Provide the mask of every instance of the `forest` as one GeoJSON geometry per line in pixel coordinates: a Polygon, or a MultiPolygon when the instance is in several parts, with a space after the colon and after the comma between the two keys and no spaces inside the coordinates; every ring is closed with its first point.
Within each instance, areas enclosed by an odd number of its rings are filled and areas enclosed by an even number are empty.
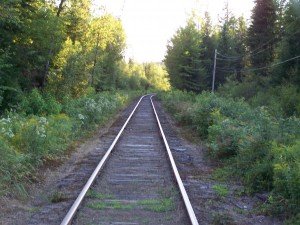
{"type": "Polygon", "coordinates": [[[215,175],[227,179],[241,178],[246,187],[245,193],[269,192],[268,200],[261,210],[266,214],[278,216],[287,220],[286,224],[296,224],[300,217],[300,0],[256,0],[250,21],[242,17],[236,18],[226,5],[217,25],[213,24],[208,12],[203,17],[193,12],[185,26],[178,29],[167,45],[167,51],[163,63],[138,63],[131,59],[125,61],[126,35],[121,20],[102,9],[100,15],[93,13],[91,0],[1,0],[0,6],[0,196],[12,191],[20,195],[27,196],[26,185],[35,181],[35,173],[39,167],[47,162],[56,160],[71,150],[75,142],[86,138],[134,99],[144,93],[157,92],[158,97],[180,125],[188,128],[206,143],[209,157],[221,164],[215,175]],[[214,67],[215,69],[215,85],[212,89],[214,67]]]}

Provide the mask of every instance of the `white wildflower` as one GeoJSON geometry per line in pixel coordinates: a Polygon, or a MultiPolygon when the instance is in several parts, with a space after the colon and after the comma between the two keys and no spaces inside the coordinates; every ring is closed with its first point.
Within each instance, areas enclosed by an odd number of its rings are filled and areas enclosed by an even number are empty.
{"type": "Polygon", "coordinates": [[[40,117],[39,119],[39,123],[43,125],[47,125],[48,123],[47,118],[43,117],[40,117]]]}
{"type": "Polygon", "coordinates": [[[85,118],[85,116],[81,114],[78,114],[78,118],[81,120],[84,120],[85,118]]]}

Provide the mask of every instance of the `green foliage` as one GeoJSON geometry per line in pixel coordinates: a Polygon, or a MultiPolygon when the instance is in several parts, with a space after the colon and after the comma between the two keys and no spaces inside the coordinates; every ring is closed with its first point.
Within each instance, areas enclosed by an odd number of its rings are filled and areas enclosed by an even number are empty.
{"type": "Polygon", "coordinates": [[[239,98],[242,97],[248,101],[250,105],[254,107],[265,106],[272,115],[277,117],[281,117],[300,116],[300,95],[299,90],[296,85],[292,84],[284,84],[279,86],[269,87],[262,87],[257,84],[257,82],[247,81],[240,83],[233,81],[229,81],[219,88],[218,93],[225,97],[239,98]]]}
{"type": "MultiPolygon", "coordinates": [[[[202,57],[201,57],[205,50],[202,44],[202,35],[196,26],[195,18],[191,18],[185,27],[179,29],[173,37],[167,47],[167,53],[165,57],[165,62],[167,70],[170,75],[170,81],[173,87],[175,87],[181,90],[192,91],[199,92],[206,89],[208,84],[207,83],[208,78],[207,77],[208,74],[201,62],[202,57]]],[[[208,58],[204,60],[209,61],[208,58]]],[[[206,37],[210,39],[210,36],[206,37]]]]}
{"type": "Polygon", "coordinates": [[[300,210],[299,204],[300,200],[300,172],[299,174],[300,168],[300,142],[299,139],[296,143],[288,146],[282,146],[274,145],[272,149],[273,153],[275,157],[274,162],[274,193],[288,200],[285,210],[293,214],[299,212],[300,210]]]}
{"type": "Polygon", "coordinates": [[[228,188],[226,186],[222,185],[213,185],[212,188],[220,197],[227,197],[227,196],[229,192],[228,188]]]}
{"type": "Polygon", "coordinates": [[[41,165],[48,159],[57,158],[64,153],[72,141],[81,137],[87,132],[91,131],[98,125],[105,121],[131,99],[138,94],[133,92],[126,94],[121,92],[96,94],[89,90],[89,95],[76,99],[67,98],[63,104],[63,113],[58,114],[61,110],[61,105],[59,105],[59,110],[55,109],[58,103],[49,95],[42,96],[35,88],[28,96],[24,98],[23,109],[27,114],[9,113],[0,119],[0,186],[2,194],[7,193],[12,185],[21,188],[20,184],[25,180],[30,178],[37,167],[41,165]]]}
{"type": "MultiPolygon", "coordinates": [[[[253,10],[252,18],[252,22],[249,28],[248,33],[248,43],[251,51],[256,52],[258,47],[261,47],[263,51],[261,54],[251,54],[251,60],[252,66],[257,67],[263,67],[269,64],[274,58],[274,44],[276,41],[274,38],[276,30],[275,25],[276,19],[276,12],[275,1],[271,0],[255,0],[255,6],[253,10]]],[[[266,70],[257,72],[262,75],[266,75],[266,70]]]]}
{"type": "Polygon", "coordinates": [[[20,111],[24,112],[29,115],[29,114],[36,115],[44,115],[57,114],[61,112],[62,107],[60,103],[58,103],[54,97],[47,93],[43,96],[37,89],[33,89],[32,91],[22,98],[22,100],[20,104],[20,111]]]}
{"type": "Polygon", "coordinates": [[[298,204],[299,206],[299,161],[300,157],[299,153],[300,123],[299,118],[293,117],[285,118],[272,116],[268,111],[266,107],[261,107],[253,108],[243,100],[227,97],[225,98],[218,95],[205,92],[197,96],[182,92],[173,91],[166,93],[161,93],[159,96],[172,114],[181,122],[182,121],[207,141],[209,148],[209,153],[212,158],[222,161],[226,169],[226,176],[237,176],[243,180],[249,192],[268,191],[272,191],[274,196],[272,203],[273,206],[280,206],[279,212],[289,212],[294,215],[299,212],[298,204]],[[185,116],[178,117],[178,113],[185,116]],[[186,107],[178,107],[183,104],[186,107]]]}
{"type": "Polygon", "coordinates": [[[278,116],[284,115],[282,116],[289,117],[294,115],[296,116],[300,116],[300,94],[295,85],[291,85],[287,84],[289,85],[285,85],[274,87],[269,88],[265,91],[261,90],[252,98],[249,101],[251,105],[256,106],[267,106],[271,113],[278,116]]]}
{"type": "MultiPolygon", "coordinates": [[[[277,49],[278,54],[279,56],[276,62],[285,60],[300,55],[300,33],[299,29],[300,23],[300,0],[289,0],[284,9],[283,19],[283,23],[280,25],[284,27],[284,33],[281,41],[277,49]]],[[[282,64],[278,67],[272,70],[272,81],[277,84],[279,84],[287,82],[296,84],[300,84],[299,72],[300,68],[299,59],[292,61],[282,64]]]]}
{"type": "Polygon", "coordinates": [[[168,78],[168,74],[165,68],[161,65],[153,63],[147,63],[144,65],[145,75],[145,76],[151,87],[156,88],[159,90],[161,90],[166,91],[170,89],[170,86],[168,78]]]}
{"type": "Polygon", "coordinates": [[[297,214],[297,215],[290,219],[286,221],[285,221],[284,225],[300,225],[300,213],[297,214]]]}

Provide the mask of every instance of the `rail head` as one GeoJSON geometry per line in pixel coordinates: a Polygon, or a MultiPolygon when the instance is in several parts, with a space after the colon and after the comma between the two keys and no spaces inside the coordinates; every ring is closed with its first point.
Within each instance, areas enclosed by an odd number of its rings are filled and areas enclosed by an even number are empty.
{"type": "Polygon", "coordinates": [[[61,223],[61,225],[68,225],[72,220],[77,211],[87,192],[93,183],[99,172],[104,165],[111,153],[113,149],[123,132],[140,103],[143,98],[148,95],[145,95],[141,97],[129,116],[122,127],[112,143],[107,151],[95,169],[85,185],[80,193],[76,199],[66,215],[61,223]]]}
{"type": "Polygon", "coordinates": [[[180,190],[181,195],[184,201],[185,206],[187,211],[192,225],[199,225],[199,224],[192,206],[184,186],[182,180],[180,176],[174,159],[168,143],[162,127],[157,113],[152,99],[154,95],[151,95],[150,99],[157,122],[157,123],[159,127],[160,133],[163,139],[168,155],[171,165],[175,178],[180,190]]]}

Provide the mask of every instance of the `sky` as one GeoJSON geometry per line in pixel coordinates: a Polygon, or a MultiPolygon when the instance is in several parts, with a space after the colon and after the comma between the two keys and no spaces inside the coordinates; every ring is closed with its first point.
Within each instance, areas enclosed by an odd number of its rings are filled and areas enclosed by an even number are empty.
{"type": "MultiPolygon", "coordinates": [[[[122,20],[122,23],[126,33],[127,39],[127,48],[125,54],[126,59],[131,58],[138,62],[159,62],[163,60],[166,52],[166,47],[168,42],[179,27],[184,26],[192,10],[196,9],[199,14],[203,14],[206,10],[209,12],[214,23],[217,23],[219,15],[222,15],[222,10],[227,0],[94,0],[94,9],[99,8],[99,6],[104,6],[107,12],[111,13],[122,20]]],[[[253,0],[228,0],[230,10],[237,16],[241,16],[242,15],[249,19],[253,5],[253,0]]]]}

